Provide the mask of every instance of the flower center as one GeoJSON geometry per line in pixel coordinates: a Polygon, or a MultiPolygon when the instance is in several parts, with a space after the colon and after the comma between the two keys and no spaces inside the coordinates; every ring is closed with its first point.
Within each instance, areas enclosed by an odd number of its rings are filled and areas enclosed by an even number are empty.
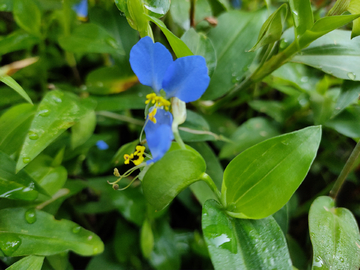
{"type": "Polygon", "coordinates": [[[142,163],[144,159],[144,155],[145,147],[143,146],[138,146],[140,145],[136,146],[136,151],[133,153],[129,155],[127,154],[124,155],[124,160],[125,158],[124,164],[129,164],[131,160],[135,165],[138,165],[142,163]]]}
{"type": "Polygon", "coordinates": [[[146,99],[145,104],[147,104],[151,103],[155,105],[155,107],[162,107],[166,110],[168,111],[169,109],[170,103],[171,105],[170,101],[169,101],[164,98],[160,96],[158,96],[154,93],[152,93],[147,95],[146,94],[147,101],[146,99]]]}

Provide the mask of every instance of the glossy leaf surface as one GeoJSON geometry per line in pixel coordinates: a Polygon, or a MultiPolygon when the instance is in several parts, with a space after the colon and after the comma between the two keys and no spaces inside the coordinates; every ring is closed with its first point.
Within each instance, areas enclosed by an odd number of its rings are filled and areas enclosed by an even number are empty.
{"type": "Polygon", "coordinates": [[[28,102],[31,104],[33,104],[30,98],[23,88],[12,78],[9,76],[2,76],[4,77],[0,77],[0,81],[1,81],[10,87],[14,90],[20,95],[28,102]]]}
{"type": "Polygon", "coordinates": [[[312,10],[310,0],[289,0],[289,3],[292,17],[293,17],[296,32],[295,36],[300,36],[306,32],[304,31],[311,29],[314,23],[313,13],[312,10]]]}
{"type": "Polygon", "coordinates": [[[259,269],[292,269],[291,262],[284,235],[275,220],[271,217],[259,220],[252,220],[236,219],[229,217],[226,213],[216,201],[210,200],[205,203],[202,215],[202,225],[204,237],[209,249],[211,259],[215,269],[242,269],[246,270],[259,269]]]}
{"type": "Polygon", "coordinates": [[[24,258],[23,258],[12,265],[9,267],[5,269],[10,270],[29,270],[27,269],[36,270],[41,270],[42,268],[43,262],[45,257],[41,256],[35,256],[31,255],[24,258]]]}
{"type": "Polygon", "coordinates": [[[244,218],[259,219],[264,218],[272,214],[284,206],[305,178],[317,152],[321,138],[321,126],[313,126],[294,132],[286,134],[267,140],[248,149],[240,154],[234,159],[229,164],[225,170],[222,191],[222,196],[226,206],[227,213],[233,217],[244,218]]]}
{"type": "Polygon", "coordinates": [[[14,18],[18,25],[23,29],[29,33],[34,35],[35,36],[40,37],[41,35],[40,31],[41,23],[41,12],[35,1],[21,0],[14,0],[13,7],[14,18]]]}
{"type": "Polygon", "coordinates": [[[178,149],[177,145],[173,144],[172,149],[177,148],[176,150],[168,151],[164,156],[164,157],[152,165],[145,174],[142,184],[144,195],[147,201],[154,206],[156,210],[161,210],[167,206],[174,198],[178,193],[191,184],[199,180],[206,169],[205,163],[202,157],[194,150],[189,147],[189,149],[178,149]]]}
{"type": "Polygon", "coordinates": [[[19,208],[8,208],[0,210],[0,250],[7,256],[25,256],[30,254],[47,256],[70,250],[84,256],[88,256],[98,254],[102,252],[105,247],[99,237],[93,233],[84,229],[72,221],[66,220],[55,220],[53,216],[47,213],[38,210],[19,208]]]}
{"type": "Polygon", "coordinates": [[[335,208],[334,201],[331,197],[322,196],[317,198],[313,203],[310,209],[309,216],[309,226],[310,236],[313,247],[313,260],[312,269],[345,269],[352,270],[359,269],[360,265],[360,237],[358,225],[353,215],[348,209],[342,208],[335,208]]]}
{"type": "Polygon", "coordinates": [[[47,94],[39,105],[35,116],[30,127],[29,133],[24,142],[16,168],[18,171],[24,167],[40,153],[44,149],[63,132],[70,127],[87,114],[88,110],[92,108],[93,104],[82,102],[75,96],[66,92],[56,91],[52,91],[47,94]]]}

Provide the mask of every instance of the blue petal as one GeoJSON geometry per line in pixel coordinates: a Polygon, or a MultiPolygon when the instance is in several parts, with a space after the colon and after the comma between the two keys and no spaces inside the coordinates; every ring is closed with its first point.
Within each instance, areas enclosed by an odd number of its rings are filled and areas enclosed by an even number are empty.
{"type": "Polygon", "coordinates": [[[179,58],[172,63],[169,67],[164,77],[162,85],[165,92],[168,98],[172,97],[176,97],[185,102],[191,102],[196,100],[200,98],[207,88],[209,84],[210,80],[208,75],[208,71],[205,60],[202,56],[188,56],[186,57],[179,58]]]}
{"type": "Polygon", "coordinates": [[[149,120],[147,120],[145,127],[145,131],[147,143],[153,158],[147,161],[147,164],[158,161],[160,159],[161,159],[168,150],[170,148],[172,140],[174,139],[171,127],[173,119],[171,113],[162,109],[158,108],[155,116],[156,120],[156,124],[149,120]]]}
{"type": "Polygon", "coordinates": [[[154,91],[158,93],[162,88],[162,83],[164,75],[170,64],[174,62],[171,54],[166,48],[166,47],[159,43],[154,43],[150,37],[143,37],[138,43],[134,45],[130,52],[130,63],[133,70],[142,84],[152,87],[154,91]]]}
{"type": "Polygon", "coordinates": [[[108,145],[105,141],[101,140],[98,140],[100,141],[97,141],[96,145],[99,150],[106,150],[110,147],[108,145]]]}
{"type": "Polygon", "coordinates": [[[87,0],[81,0],[81,2],[73,6],[73,8],[76,12],[78,17],[82,18],[86,18],[88,15],[88,4],[87,0]]]}

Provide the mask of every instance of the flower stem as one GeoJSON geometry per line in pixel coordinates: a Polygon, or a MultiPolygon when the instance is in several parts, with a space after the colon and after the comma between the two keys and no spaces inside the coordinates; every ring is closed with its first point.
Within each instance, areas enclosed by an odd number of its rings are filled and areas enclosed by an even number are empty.
{"type": "Polygon", "coordinates": [[[351,171],[356,160],[360,153],[360,140],[359,140],[352,152],[346,163],[337,179],[329,195],[335,200],[340,190],[348,175],[351,171]]]}
{"type": "Polygon", "coordinates": [[[208,185],[214,193],[218,199],[218,201],[222,203],[221,193],[210,176],[206,173],[203,173],[199,179],[207,183],[208,185]]]}
{"type": "Polygon", "coordinates": [[[181,148],[182,149],[186,149],[185,145],[179,133],[178,126],[179,125],[177,125],[173,122],[172,126],[172,130],[174,137],[176,141],[179,145],[181,148]]]}

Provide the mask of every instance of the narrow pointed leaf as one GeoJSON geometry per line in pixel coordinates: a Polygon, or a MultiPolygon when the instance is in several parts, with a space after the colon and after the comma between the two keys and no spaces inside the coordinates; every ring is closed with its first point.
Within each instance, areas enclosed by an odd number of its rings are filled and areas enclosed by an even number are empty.
{"type": "Polygon", "coordinates": [[[42,268],[43,262],[45,257],[41,256],[35,256],[31,255],[24,258],[23,258],[10,266],[5,270],[29,270],[27,269],[36,270],[41,270],[42,268]]]}
{"type": "Polygon", "coordinates": [[[50,91],[43,99],[38,108],[35,116],[30,127],[28,135],[25,140],[18,160],[16,169],[19,171],[24,167],[32,160],[63,132],[68,128],[75,124],[79,120],[86,115],[89,109],[92,109],[93,104],[85,104],[85,102],[81,102],[77,97],[72,94],[59,91],[50,91]]]}
{"type": "Polygon", "coordinates": [[[2,76],[0,77],[0,81],[1,81],[10,87],[20,95],[28,102],[31,104],[33,104],[30,98],[23,88],[12,78],[9,76],[2,76]]]}
{"type": "Polygon", "coordinates": [[[314,23],[313,13],[312,11],[311,4],[310,0],[289,0],[289,3],[292,16],[294,21],[295,31],[295,35],[296,37],[300,36],[306,32],[304,31],[311,29],[314,23]]]}
{"type": "Polygon", "coordinates": [[[262,269],[292,269],[291,261],[287,246],[285,237],[276,221],[271,217],[259,220],[252,220],[236,219],[229,217],[219,203],[213,200],[208,200],[204,206],[202,216],[202,227],[205,240],[209,249],[210,256],[215,269],[241,269],[245,270],[262,269]]]}
{"type": "Polygon", "coordinates": [[[244,151],[231,161],[225,170],[222,191],[222,196],[226,206],[227,213],[233,217],[244,218],[259,219],[264,218],[274,213],[284,206],[305,178],[316,155],[321,138],[321,126],[313,126],[294,132],[275,137],[258,144],[244,151]]]}
{"type": "Polygon", "coordinates": [[[20,208],[7,208],[0,211],[0,250],[7,256],[15,256],[38,255],[47,256],[60,253],[65,252],[70,250],[83,256],[89,256],[98,254],[102,252],[105,247],[99,237],[93,233],[68,220],[55,220],[53,216],[45,212],[30,209],[20,208]]]}
{"type": "MultiPolygon", "coordinates": [[[[149,168],[144,177],[142,184],[144,195],[148,202],[154,206],[156,210],[161,210],[167,206],[174,198],[181,191],[193,183],[199,180],[206,169],[205,161],[203,159],[197,152],[189,147],[188,149],[179,149],[167,152],[162,159],[156,162],[149,168]]],[[[173,144],[172,148],[174,149],[175,145],[173,144]]]]}
{"type": "Polygon", "coordinates": [[[312,269],[338,269],[357,270],[360,266],[360,237],[358,225],[353,215],[348,209],[342,208],[336,208],[334,201],[331,197],[323,196],[317,198],[313,203],[310,209],[309,216],[309,226],[310,236],[313,247],[313,262],[312,269]]]}

